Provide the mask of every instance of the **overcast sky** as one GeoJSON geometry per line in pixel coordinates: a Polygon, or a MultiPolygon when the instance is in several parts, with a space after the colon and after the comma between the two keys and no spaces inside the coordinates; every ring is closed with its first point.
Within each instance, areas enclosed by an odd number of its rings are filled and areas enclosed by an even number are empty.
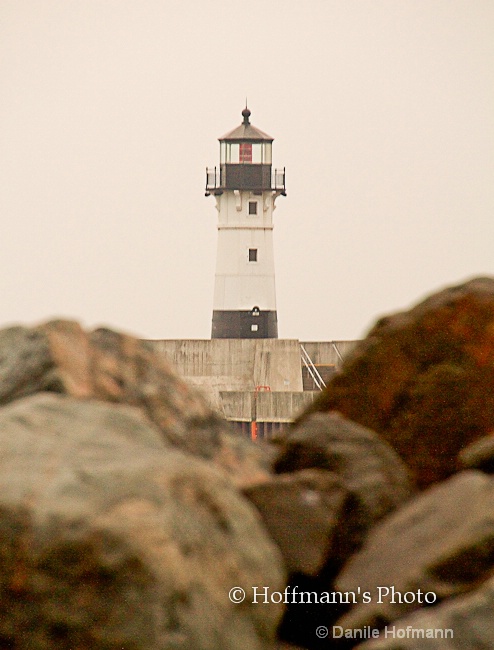
{"type": "Polygon", "coordinates": [[[0,0],[0,326],[19,322],[31,324],[57,316],[75,318],[87,326],[104,324],[148,338],[210,338],[217,232],[214,199],[204,197],[205,167],[219,163],[218,137],[237,126],[247,97],[253,124],[274,137],[273,165],[286,168],[288,196],[277,199],[274,234],[279,336],[304,340],[360,339],[379,316],[410,306],[438,288],[479,275],[494,275],[494,0],[211,0],[0,0]]]}

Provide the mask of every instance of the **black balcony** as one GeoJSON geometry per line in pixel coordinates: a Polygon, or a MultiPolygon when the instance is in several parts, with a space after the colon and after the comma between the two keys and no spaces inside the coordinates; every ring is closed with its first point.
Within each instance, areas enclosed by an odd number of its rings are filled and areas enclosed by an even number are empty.
{"type": "Polygon", "coordinates": [[[220,194],[226,190],[246,190],[256,192],[260,192],[268,190],[280,192],[282,195],[286,195],[285,178],[285,168],[272,170],[271,165],[257,164],[225,164],[218,168],[207,168],[206,173],[206,195],[213,194],[220,194]]]}

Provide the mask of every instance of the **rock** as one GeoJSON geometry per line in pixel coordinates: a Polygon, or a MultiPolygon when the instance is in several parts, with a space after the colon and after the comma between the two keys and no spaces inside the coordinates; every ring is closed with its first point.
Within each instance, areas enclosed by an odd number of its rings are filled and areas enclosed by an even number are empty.
{"type": "Polygon", "coordinates": [[[298,573],[315,576],[320,573],[330,558],[334,561],[344,552],[346,558],[356,546],[355,538],[360,539],[358,504],[355,498],[334,473],[320,470],[306,470],[288,474],[275,476],[266,481],[247,488],[243,492],[259,511],[266,529],[281,550],[286,568],[291,574],[298,573]]]}
{"type": "Polygon", "coordinates": [[[76,322],[58,320],[33,328],[13,327],[0,332],[0,404],[5,404],[21,397],[43,391],[60,393],[83,399],[94,399],[136,406],[158,427],[165,439],[178,449],[212,461],[228,473],[240,484],[247,484],[265,478],[268,474],[262,451],[248,440],[233,435],[222,417],[211,409],[202,395],[179,378],[166,361],[154,352],[150,344],[125,334],[101,328],[87,334],[76,322]]]}
{"type": "Polygon", "coordinates": [[[267,531],[280,548],[289,576],[288,593],[303,593],[318,594],[317,598],[303,599],[300,603],[296,597],[287,596],[285,613],[278,635],[285,641],[310,647],[319,621],[326,623],[336,620],[347,608],[326,603],[320,604],[318,600],[323,592],[331,591],[332,582],[346,560],[361,544],[363,533],[361,527],[362,517],[358,500],[335,473],[324,470],[311,469],[275,476],[267,481],[248,488],[243,491],[259,511],[267,531]]]}
{"type": "Polygon", "coordinates": [[[439,606],[420,611],[398,621],[388,628],[388,637],[358,645],[358,649],[365,650],[489,650],[494,648],[494,582],[492,578],[477,590],[469,594],[449,600],[439,606]]]}
{"type": "Polygon", "coordinates": [[[424,487],[448,477],[457,470],[456,459],[461,449],[494,429],[494,278],[479,278],[456,287],[449,288],[434,295],[407,312],[381,319],[345,361],[342,371],[329,384],[320,397],[301,419],[311,412],[337,410],[349,418],[379,433],[400,455],[411,469],[418,485],[424,487]]]}
{"type": "Polygon", "coordinates": [[[478,469],[490,474],[494,473],[494,435],[491,434],[469,445],[461,451],[458,458],[460,466],[465,469],[478,469]]]}
{"type": "Polygon", "coordinates": [[[362,550],[352,557],[336,580],[336,588],[343,592],[360,590],[369,594],[370,602],[356,604],[337,624],[345,628],[380,627],[423,605],[431,605],[471,589],[480,581],[485,580],[494,568],[494,479],[480,472],[471,470],[462,472],[442,483],[428,489],[381,522],[370,533],[362,550]]]}
{"type": "MultiPolygon", "coordinates": [[[[412,491],[405,466],[394,451],[373,432],[334,413],[313,415],[278,440],[279,447],[274,466],[279,475],[246,490],[246,494],[258,508],[268,531],[281,548],[290,576],[288,589],[319,594],[334,591],[333,582],[344,563],[361,545],[370,527],[410,497],[412,491]]],[[[336,603],[303,603],[289,603],[279,632],[284,640],[312,647],[317,640],[315,629],[321,625],[331,625],[349,606],[336,603]]]]}
{"type": "Polygon", "coordinates": [[[21,397],[46,389],[44,378],[52,366],[52,360],[47,337],[40,331],[17,326],[9,328],[0,331],[0,405],[21,397]]]}
{"type": "Polygon", "coordinates": [[[272,590],[284,589],[281,555],[266,534],[253,507],[238,492],[225,474],[211,464],[176,450],[137,408],[46,393],[15,400],[0,411],[0,646],[26,650],[80,650],[99,647],[108,650],[214,650],[266,649],[274,646],[275,629],[282,612],[281,604],[252,604],[249,596],[253,585],[265,585],[272,590]],[[229,591],[234,585],[244,589],[248,595],[243,605],[230,602],[229,591]]]}
{"type": "Polygon", "coordinates": [[[278,441],[280,451],[274,463],[275,472],[290,472],[310,468],[317,468],[331,471],[337,475],[343,483],[357,498],[360,505],[361,529],[361,538],[367,529],[408,499],[413,492],[409,478],[408,469],[390,446],[372,431],[335,413],[311,414],[278,441]]]}

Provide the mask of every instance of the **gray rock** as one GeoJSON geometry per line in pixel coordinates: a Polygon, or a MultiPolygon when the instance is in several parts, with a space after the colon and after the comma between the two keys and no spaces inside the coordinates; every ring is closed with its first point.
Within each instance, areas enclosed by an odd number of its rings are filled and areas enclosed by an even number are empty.
{"type": "Polygon", "coordinates": [[[154,425],[135,408],[44,393],[16,401],[0,410],[0,646],[25,650],[81,650],[85,648],[140,650],[259,650],[272,647],[282,607],[274,603],[252,605],[249,598],[252,586],[261,585],[277,591],[285,587],[280,552],[267,536],[253,507],[238,493],[230,479],[211,464],[174,450],[154,425]],[[236,585],[247,592],[246,602],[236,605],[229,601],[229,590],[236,585]]]}
{"type": "Polygon", "coordinates": [[[364,531],[406,501],[413,493],[407,468],[392,448],[371,430],[347,419],[335,412],[312,414],[291,430],[279,441],[280,451],[274,464],[275,472],[290,472],[303,469],[314,468],[329,470],[337,474],[346,486],[357,496],[361,506],[362,526],[364,531]]]}
{"type": "Polygon", "coordinates": [[[0,330],[0,404],[5,404],[17,398],[45,389],[46,385],[44,378],[52,365],[51,355],[47,338],[43,333],[38,331],[18,326],[0,330]]]}
{"type": "Polygon", "coordinates": [[[345,628],[361,628],[368,625],[378,628],[427,603],[423,594],[421,604],[419,592],[433,594],[428,597],[428,605],[469,590],[479,581],[485,579],[494,568],[494,479],[482,473],[472,470],[463,472],[427,490],[387,518],[371,531],[362,550],[351,559],[338,577],[336,583],[337,589],[344,592],[361,590],[370,594],[371,602],[356,604],[337,624],[345,628]]]}
{"type": "Polygon", "coordinates": [[[469,445],[463,450],[459,454],[458,458],[460,466],[466,469],[478,469],[490,474],[494,473],[494,435],[490,434],[469,445]]]}
{"type": "Polygon", "coordinates": [[[87,333],[76,322],[57,320],[32,329],[15,327],[0,331],[0,405],[43,390],[60,393],[83,399],[94,399],[137,406],[159,429],[164,439],[180,450],[211,461],[228,473],[241,485],[267,477],[267,464],[259,447],[247,440],[232,435],[224,419],[210,408],[202,394],[184,382],[162,357],[155,353],[150,344],[128,335],[103,328],[87,333]]]}
{"type": "Polygon", "coordinates": [[[287,569],[291,574],[300,573],[314,577],[319,574],[330,557],[334,560],[334,555],[340,555],[343,548],[347,557],[355,546],[355,540],[359,517],[358,506],[354,497],[334,473],[322,470],[306,470],[297,472],[275,476],[266,481],[248,488],[243,492],[259,511],[267,531],[280,548],[287,569]]]}
{"type": "Polygon", "coordinates": [[[467,595],[449,600],[438,606],[412,614],[389,627],[388,638],[382,638],[359,645],[359,650],[490,650],[494,647],[494,580],[492,579],[477,590],[467,595]]]}

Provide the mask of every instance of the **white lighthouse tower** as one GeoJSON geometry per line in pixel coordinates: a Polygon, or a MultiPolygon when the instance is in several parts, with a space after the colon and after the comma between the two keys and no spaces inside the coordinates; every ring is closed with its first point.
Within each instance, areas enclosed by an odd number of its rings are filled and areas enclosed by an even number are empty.
{"type": "Polygon", "coordinates": [[[214,194],[218,213],[218,241],[212,325],[212,338],[277,338],[278,334],[276,305],[273,245],[273,212],[275,208],[275,199],[280,195],[285,195],[285,170],[272,170],[272,146],[273,138],[250,124],[250,110],[246,107],[242,112],[243,120],[242,124],[219,139],[220,145],[220,168],[207,169],[206,196],[214,194]]]}

